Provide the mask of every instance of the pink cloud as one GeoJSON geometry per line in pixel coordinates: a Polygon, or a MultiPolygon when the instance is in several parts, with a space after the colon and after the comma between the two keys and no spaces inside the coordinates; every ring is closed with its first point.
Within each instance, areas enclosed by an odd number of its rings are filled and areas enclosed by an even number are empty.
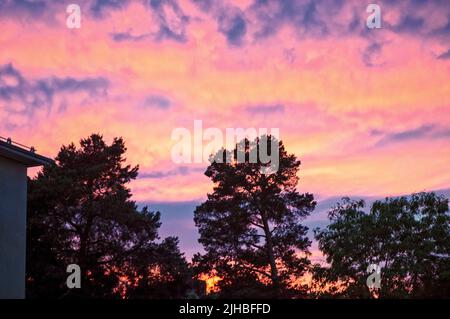
{"type": "MultiPolygon", "coordinates": [[[[229,3],[246,16],[245,42],[240,46],[231,46],[219,29],[216,15],[204,12],[190,2],[180,2],[181,10],[190,18],[186,26],[181,26],[173,10],[166,13],[172,28],[185,28],[186,40],[155,39],[161,19],[140,3],[132,2],[121,10],[111,10],[100,19],[86,14],[80,30],[67,30],[64,14],[57,14],[51,24],[38,21],[27,24],[11,19],[1,19],[0,50],[0,66],[11,62],[29,81],[50,77],[67,78],[103,77],[109,81],[108,94],[94,98],[82,92],[57,94],[50,109],[36,109],[32,116],[18,112],[24,106],[0,99],[0,127],[16,140],[35,145],[43,154],[55,156],[60,146],[95,132],[102,132],[109,141],[115,136],[123,136],[128,146],[128,162],[140,165],[142,172],[173,171],[177,166],[170,158],[172,130],[177,127],[192,128],[194,119],[202,119],[206,127],[212,126],[224,130],[228,127],[278,127],[289,152],[295,153],[303,160],[301,189],[327,196],[346,194],[383,195],[446,187],[450,185],[448,172],[450,139],[417,139],[375,148],[378,138],[370,133],[377,131],[386,134],[408,130],[429,124],[449,129],[450,60],[437,60],[437,56],[448,50],[446,42],[436,37],[425,37],[421,34],[446,26],[445,10],[440,11],[429,5],[421,7],[414,14],[426,18],[420,34],[402,34],[386,27],[375,34],[363,36],[343,31],[354,18],[364,19],[366,13],[356,1],[338,11],[329,24],[334,27],[326,37],[303,36],[289,23],[280,24],[272,36],[256,40],[253,36],[261,25],[249,1],[229,3]],[[372,43],[380,43],[380,50],[374,60],[375,67],[367,67],[362,57],[372,43]],[[171,104],[165,108],[148,107],[144,102],[151,95],[163,96],[171,104]],[[248,111],[272,105],[281,105],[280,111],[264,113],[248,111]],[[113,34],[128,33],[135,40],[115,41],[113,34]],[[58,106],[65,101],[64,109],[58,111],[58,106]]],[[[137,200],[189,200],[203,198],[211,188],[210,182],[198,171],[181,176],[175,175],[157,180],[142,177],[132,185],[137,200]]],[[[409,6],[386,6],[385,23],[397,26],[409,6]]],[[[328,11],[318,7],[318,15],[328,11]]]]}

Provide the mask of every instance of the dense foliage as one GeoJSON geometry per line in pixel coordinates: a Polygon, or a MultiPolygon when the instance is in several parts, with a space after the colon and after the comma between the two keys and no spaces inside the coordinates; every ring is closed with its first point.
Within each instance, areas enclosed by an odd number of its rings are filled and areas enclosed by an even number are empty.
{"type": "Polygon", "coordinates": [[[121,298],[134,297],[183,297],[189,287],[190,276],[187,262],[179,251],[177,238],[168,238],[158,243],[158,229],[160,225],[160,213],[150,211],[146,208],[139,211],[134,201],[130,200],[131,194],[126,184],[137,177],[138,168],[125,165],[124,154],[126,150],[123,139],[115,138],[111,145],[107,145],[101,135],[94,135],[80,141],[80,149],[73,144],[62,147],[54,164],[47,166],[33,179],[29,181],[27,265],[27,297],[48,297],[60,298],[73,296],[82,297],[121,298]],[[69,290],[66,285],[66,267],[70,264],[76,264],[80,266],[82,273],[81,289],[69,290]]]}

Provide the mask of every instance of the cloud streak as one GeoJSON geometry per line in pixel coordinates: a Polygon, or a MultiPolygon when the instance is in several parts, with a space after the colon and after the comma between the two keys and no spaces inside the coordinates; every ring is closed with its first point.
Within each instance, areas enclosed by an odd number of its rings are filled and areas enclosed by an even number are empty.
{"type": "MultiPolygon", "coordinates": [[[[35,79],[28,79],[23,76],[22,73],[11,64],[0,65],[0,110],[9,115],[19,115],[31,118],[37,110],[44,109],[50,112],[55,106],[55,100],[60,97],[59,111],[64,109],[67,103],[75,101],[74,97],[83,94],[88,98],[92,98],[100,96],[106,96],[109,85],[109,81],[101,77],[89,77],[80,79],[71,77],[60,78],[55,76],[35,79]]],[[[6,118],[4,124],[12,128],[15,124],[6,118]]]]}
{"type": "Polygon", "coordinates": [[[441,128],[437,125],[433,124],[424,124],[419,127],[398,132],[394,133],[389,133],[375,132],[372,134],[379,135],[385,135],[375,144],[378,146],[383,146],[390,143],[397,143],[412,141],[422,139],[433,139],[450,138],[450,128],[441,128]]]}

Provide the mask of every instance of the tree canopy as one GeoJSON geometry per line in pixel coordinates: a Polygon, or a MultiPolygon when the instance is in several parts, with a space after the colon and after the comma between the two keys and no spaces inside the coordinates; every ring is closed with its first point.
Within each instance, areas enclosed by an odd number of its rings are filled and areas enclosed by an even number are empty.
{"type": "Polygon", "coordinates": [[[177,238],[169,237],[159,243],[158,230],[160,226],[160,213],[151,211],[145,206],[141,211],[131,199],[131,191],[126,185],[138,176],[138,167],[126,166],[124,155],[126,151],[124,141],[120,138],[115,138],[111,145],[107,145],[101,135],[95,134],[81,140],[79,149],[73,144],[62,147],[54,164],[47,166],[33,179],[29,181],[28,212],[27,275],[27,297],[50,297],[58,298],[78,296],[109,298],[146,297],[183,297],[188,288],[190,279],[188,265],[183,255],[179,251],[177,238]],[[81,289],[68,290],[66,286],[66,267],[70,264],[78,264],[82,272],[82,282],[81,289]]]}
{"type": "Polygon", "coordinates": [[[365,202],[346,199],[336,205],[329,213],[330,223],[325,229],[315,229],[315,236],[329,266],[323,267],[316,265],[315,278],[323,290],[321,296],[361,298],[377,295],[382,298],[439,297],[450,295],[450,218],[448,200],[433,193],[418,193],[407,197],[387,198],[383,201],[375,201],[368,212],[365,211],[365,202]],[[378,264],[381,268],[381,288],[377,290],[369,290],[366,283],[368,264],[378,264]]]}
{"type": "MultiPolygon", "coordinates": [[[[310,242],[306,235],[308,229],[300,223],[315,207],[313,195],[308,193],[302,194],[297,191],[296,187],[299,180],[298,174],[300,162],[294,155],[288,154],[281,140],[272,144],[274,137],[263,140],[256,138],[253,142],[245,139],[231,151],[221,150],[212,157],[213,161],[204,174],[211,179],[214,184],[213,190],[206,201],[197,207],[194,213],[194,219],[200,233],[199,241],[207,253],[195,255],[193,262],[198,272],[213,273],[221,279],[219,284],[222,297],[287,297],[300,294],[302,290],[300,285],[296,285],[296,280],[304,274],[309,264],[308,258],[310,242]],[[250,160],[252,152],[257,152],[263,141],[279,148],[279,161],[278,170],[269,174],[265,168],[272,164],[250,160]],[[244,161],[237,161],[237,150],[245,150],[244,161]],[[222,156],[226,156],[229,161],[219,160],[222,156]]],[[[269,144],[269,151],[274,151],[269,144]]]]}

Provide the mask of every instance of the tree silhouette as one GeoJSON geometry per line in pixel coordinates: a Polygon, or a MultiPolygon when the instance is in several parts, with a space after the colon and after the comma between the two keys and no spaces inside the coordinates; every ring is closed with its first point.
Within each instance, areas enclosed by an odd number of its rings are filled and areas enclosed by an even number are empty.
{"type": "Polygon", "coordinates": [[[361,298],[372,297],[375,293],[382,298],[429,297],[450,297],[450,218],[448,200],[433,193],[418,193],[409,197],[391,198],[374,202],[369,213],[364,212],[365,201],[354,201],[346,198],[329,212],[330,225],[323,229],[316,229],[315,234],[319,247],[325,255],[330,267],[321,267],[316,264],[314,278],[324,291],[321,296],[361,298]],[[378,264],[381,268],[381,289],[370,292],[365,282],[368,276],[367,270],[368,264],[378,264]]]}
{"type": "Polygon", "coordinates": [[[208,194],[207,200],[196,208],[194,215],[195,224],[199,228],[200,236],[199,242],[204,246],[207,254],[194,256],[193,263],[199,273],[214,273],[221,278],[219,282],[222,297],[287,297],[294,293],[299,294],[300,286],[293,284],[297,278],[303,275],[309,263],[307,258],[310,242],[306,236],[307,228],[299,223],[314,209],[315,205],[312,194],[299,194],[296,189],[300,164],[294,155],[287,153],[282,142],[270,137],[264,139],[257,138],[253,141],[243,140],[232,152],[224,150],[217,152],[205,173],[214,183],[213,193],[208,194]],[[277,171],[264,174],[266,168],[274,163],[263,163],[258,156],[257,161],[250,161],[252,152],[258,154],[263,142],[268,142],[268,151],[272,153],[271,144],[279,148],[279,167],[277,171]],[[237,153],[241,148],[245,154],[244,161],[238,161],[237,153]]]}
{"type": "Polygon", "coordinates": [[[156,298],[161,299],[178,299],[185,298],[189,291],[193,289],[192,275],[187,263],[183,255],[179,250],[178,245],[178,239],[174,237],[168,237],[159,244],[155,244],[152,249],[143,250],[138,253],[131,255],[129,259],[130,262],[123,266],[122,272],[126,274],[128,278],[141,278],[132,285],[126,286],[126,294],[127,298],[152,299],[156,298]]]}
{"type": "MultiPolygon", "coordinates": [[[[176,292],[175,297],[179,297],[185,293],[188,283],[188,264],[178,249],[176,238],[168,238],[161,243],[157,243],[160,213],[149,211],[146,207],[139,212],[134,201],[130,201],[131,193],[126,184],[137,177],[139,167],[132,167],[124,164],[125,145],[121,138],[115,138],[111,145],[107,145],[100,135],[95,134],[80,141],[80,149],[73,144],[62,147],[53,165],[47,166],[29,184],[27,266],[27,297],[42,297],[57,298],[68,296],[114,298],[112,297],[127,297],[139,287],[143,287],[139,293],[140,296],[152,297],[155,291],[154,287],[172,286],[167,292],[176,292]],[[78,264],[82,270],[81,289],[68,290],[66,286],[66,266],[73,263],[78,264]],[[160,279],[156,284],[154,279],[156,275],[160,279]]],[[[158,291],[154,297],[160,296],[158,291]]]]}

